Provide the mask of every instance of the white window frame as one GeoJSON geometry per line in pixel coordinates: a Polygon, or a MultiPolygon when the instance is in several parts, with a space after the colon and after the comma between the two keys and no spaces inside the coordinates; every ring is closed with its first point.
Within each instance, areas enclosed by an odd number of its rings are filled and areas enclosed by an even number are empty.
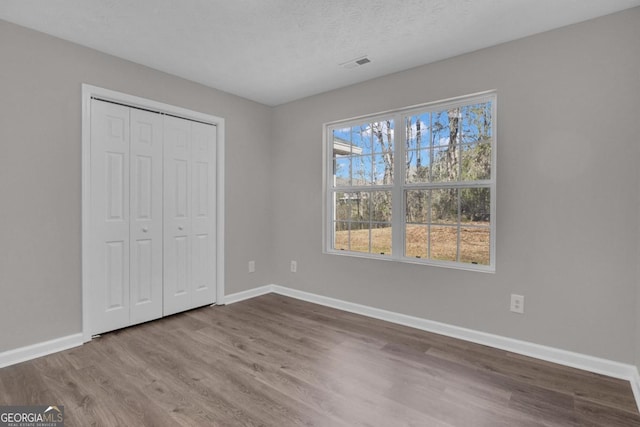
{"type": "Polygon", "coordinates": [[[494,273],[496,264],[496,186],[497,152],[497,92],[493,90],[413,106],[395,110],[365,115],[323,124],[323,253],[335,255],[374,259],[435,266],[482,272],[494,273]],[[404,129],[405,120],[413,115],[422,113],[471,105],[491,101],[492,111],[491,169],[490,179],[465,183],[438,183],[432,185],[440,188],[450,186],[457,187],[461,184],[472,186],[490,187],[490,264],[484,265],[453,261],[446,261],[423,258],[406,257],[404,253],[405,249],[405,228],[406,216],[404,198],[404,191],[413,187],[423,188],[432,184],[408,184],[404,182],[406,167],[405,161],[406,145],[406,137],[404,129]],[[336,189],[333,184],[333,130],[383,120],[394,120],[394,173],[392,185],[383,185],[339,187],[339,192],[390,190],[392,199],[392,254],[386,255],[333,249],[334,228],[334,211],[333,195],[336,189]]]}

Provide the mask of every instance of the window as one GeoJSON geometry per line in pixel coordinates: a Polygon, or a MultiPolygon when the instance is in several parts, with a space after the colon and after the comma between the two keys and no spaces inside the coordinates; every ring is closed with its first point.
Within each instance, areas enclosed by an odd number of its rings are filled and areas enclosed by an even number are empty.
{"type": "Polygon", "coordinates": [[[330,253],[387,259],[484,271],[495,271],[495,170],[496,148],[495,127],[496,93],[484,93],[325,125],[326,173],[325,252],[330,253]]]}

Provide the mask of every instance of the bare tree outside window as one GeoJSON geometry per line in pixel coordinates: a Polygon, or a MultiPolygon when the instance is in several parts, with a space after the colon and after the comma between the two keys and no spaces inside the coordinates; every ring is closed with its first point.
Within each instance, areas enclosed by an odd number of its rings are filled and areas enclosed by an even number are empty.
{"type": "Polygon", "coordinates": [[[333,144],[333,181],[329,191],[333,208],[331,250],[390,256],[398,259],[431,260],[485,266],[492,266],[492,195],[495,185],[494,175],[495,143],[494,126],[495,96],[491,95],[468,103],[458,102],[448,107],[438,108],[436,104],[419,112],[404,113],[400,111],[381,120],[364,121],[345,127],[334,127],[329,134],[333,144]],[[394,233],[402,233],[402,239],[394,239],[394,233]],[[403,247],[393,247],[394,242],[403,242],[403,247]],[[397,204],[393,204],[395,197],[403,203],[397,204]]]}

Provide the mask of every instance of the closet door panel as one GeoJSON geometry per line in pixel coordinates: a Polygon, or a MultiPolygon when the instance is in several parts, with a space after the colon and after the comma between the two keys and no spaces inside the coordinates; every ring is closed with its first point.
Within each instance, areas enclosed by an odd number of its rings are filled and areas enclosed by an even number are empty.
{"type": "Polygon", "coordinates": [[[191,210],[191,151],[191,122],[165,115],[164,120],[164,272],[164,315],[168,315],[192,308],[191,301],[191,210]]]}
{"type": "Polygon", "coordinates": [[[93,291],[89,297],[92,313],[90,331],[92,335],[128,326],[130,319],[129,308],[130,274],[129,197],[130,175],[129,171],[130,153],[129,108],[96,100],[91,100],[91,177],[91,206],[90,223],[93,231],[88,254],[91,260],[90,278],[93,291]]]}
{"type": "Polygon", "coordinates": [[[163,124],[161,115],[137,109],[130,109],[131,145],[131,191],[130,195],[131,205],[131,221],[130,225],[131,247],[130,286],[131,324],[152,320],[161,317],[163,309],[163,255],[162,251],[163,215],[162,199],[163,195],[162,173],[163,161],[163,124]]]}
{"type": "Polygon", "coordinates": [[[209,304],[215,302],[215,262],[216,258],[215,249],[216,233],[215,226],[216,221],[215,214],[215,171],[216,127],[196,122],[192,122],[192,148],[191,152],[192,164],[192,184],[191,188],[192,198],[192,273],[192,303],[193,307],[209,304]]]}
{"type": "Polygon", "coordinates": [[[215,126],[138,109],[104,101],[91,100],[90,183],[90,234],[87,252],[89,258],[90,296],[89,331],[95,335],[216,302],[216,130],[215,126]]]}

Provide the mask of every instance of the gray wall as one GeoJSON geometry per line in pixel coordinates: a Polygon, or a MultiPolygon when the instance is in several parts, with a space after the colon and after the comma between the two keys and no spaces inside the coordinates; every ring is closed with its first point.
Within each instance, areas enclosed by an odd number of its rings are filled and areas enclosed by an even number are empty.
{"type": "Polygon", "coordinates": [[[276,107],[273,139],[274,181],[273,198],[276,264],[276,283],[306,291],[513,338],[628,363],[635,363],[638,278],[638,225],[639,201],[638,183],[640,88],[640,8],[549,32],[276,107]],[[497,241],[497,272],[491,274],[322,254],[322,123],[491,89],[498,90],[497,241]],[[525,315],[508,312],[510,293],[526,295],[525,315]],[[298,260],[298,274],[287,272],[290,259],[298,260]]]}
{"type": "Polygon", "coordinates": [[[269,235],[271,227],[269,184],[271,173],[269,140],[272,111],[268,107],[4,22],[0,21],[0,340],[0,352],[81,331],[81,84],[86,83],[151,99],[226,118],[226,292],[232,293],[270,282],[272,278],[269,235]],[[247,275],[247,262],[250,258],[257,261],[257,273],[247,275]]]}

